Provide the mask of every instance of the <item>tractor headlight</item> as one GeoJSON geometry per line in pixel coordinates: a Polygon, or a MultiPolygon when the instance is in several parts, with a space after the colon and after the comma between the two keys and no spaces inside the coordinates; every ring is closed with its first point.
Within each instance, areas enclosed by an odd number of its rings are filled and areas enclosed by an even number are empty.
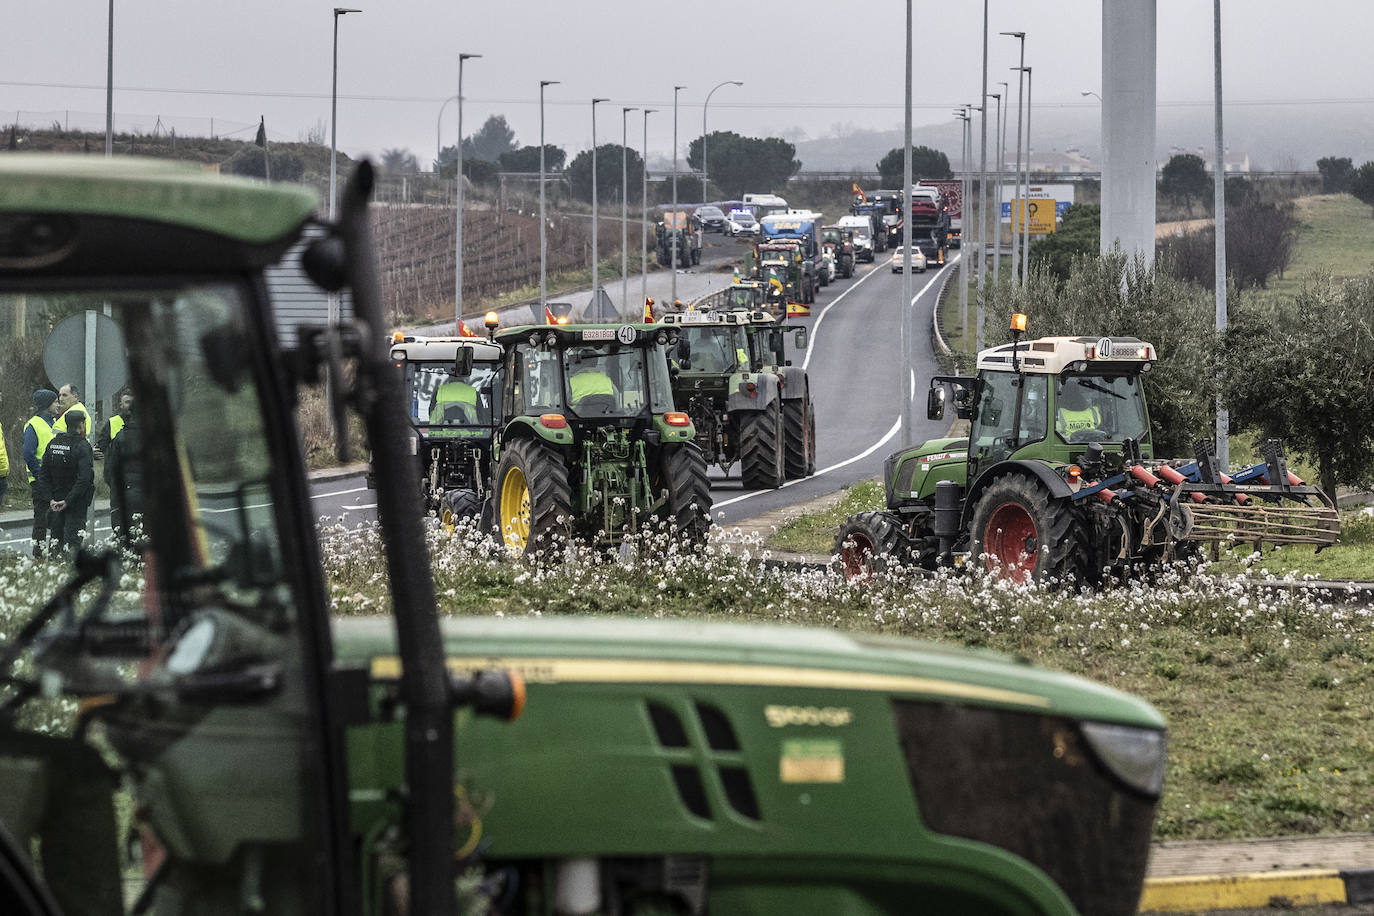
{"type": "Polygon", "coordinates": [[[1080,726],[1085,739],[1102,762],[1113,774],[1133,789],[1152,797],[1161,795],[1164,781],[1166,758],[1166,735],[1160,730],[1097,722],[1082,722],[1080,726]]]}
{"type": "Polygon", "coordinates": [[[1144,373],[1149,373],[1152,369],[1152,363],[1147,361],[1142,364],[1140,372],[1144,373]]]}

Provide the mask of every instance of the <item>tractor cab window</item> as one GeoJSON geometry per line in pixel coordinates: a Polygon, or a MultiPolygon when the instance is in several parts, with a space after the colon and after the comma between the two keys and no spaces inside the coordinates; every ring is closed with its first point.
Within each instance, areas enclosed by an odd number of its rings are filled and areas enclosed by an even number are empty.
{"type": "Polygon", "coordinates": [[[1046,436],[1048,378],[1042,375],[1020,375],[1008,372],[986,372],[982,375],[979,399],[972,422],[972,440],[974,452],[983,466],[1009,458],[1014,450],[1031,442],[1041,440],[1046,436]],[[1020,405],[1019,419],[1016,413],[1020,405]]]}
{"type": "Polygon", "coordinates": [[[409,398],[411,420],[416,423],[443,426],[487,426],[492,422],[494,387],[497,376],[497,364],[493,362],[475,363],[471,375],[461,376],[454,373],[454,364],[450,361],[427,361],[423,362],[407,362],[405,366],[406,388],[409,398]]]}
{"type": "Polygon", "coordinates": [[[1055,386],[1055,430],[1060,439],[1068,443],[1119,442],[1127,438],[1144,441],[1148,433],[1148,425],[1139,377],[1132,375],[1117,376],[1071,376],[1059,379],[1055,386]]]}
{"type": "Polygon", "coordinates": [[[765,365],[780,366],[784,365],[784,340],[783,331],[775,327],[765,326],[757,326],[749,336],[751,348],[751,355],[755,365],[765,365]]]}
{"type": "Polygon", "coordinates": [[[563,408],[561,365],[558,351],[522,344],[516,348],[515,357],[512,411],[516,415],[526,415],[550,412],[561,412],[563,408]]]}
{"type": "Polygon", "coordinates": [[[727,307],[733,308],[753,309],[757,303],[757,293],[756,288],[752,287],[731,287],[728,292],[727,307]]]}
{"type": "Polygon", "coordinates": [[[748,370],[748,354],[742,331],[736,326],[688,326],[683,327],[677,351],[680,355],[686,353],[689,365],[681,365],[685,371],[719,373],[748,370]]]}
{"type": "Polygon", "coordinates": [[[644,351],[643,347],[613,345],[608,347],[573,346],[567,349],[563,357],[567,403],[574,414],[586,418],[618,417],[629,418],[638,416],[650,402],[644,351]]]}

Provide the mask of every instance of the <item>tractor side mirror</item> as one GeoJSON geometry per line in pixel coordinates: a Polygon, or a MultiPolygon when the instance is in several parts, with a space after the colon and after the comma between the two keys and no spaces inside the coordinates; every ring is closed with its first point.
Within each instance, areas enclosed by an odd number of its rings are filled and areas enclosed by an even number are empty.
{"type": "Polygon", "coordinates": [[[927,416],[929,420],[938,421],[944,418],[946,394],[943,384],[928,389],[927,416]]]}
{"type": "Polygon", "coordinates": [[[793,340],[794,348],[798,350],[805,350],[808,343],[808,331],[806,327],[800,327],[795,330],[793,340]]]}
{"type": "Polygon", "coordinates": [[[465,379],[473,373],[474,353],[472,349],[464,346],[458,349],[451,375],[465,379]]]}

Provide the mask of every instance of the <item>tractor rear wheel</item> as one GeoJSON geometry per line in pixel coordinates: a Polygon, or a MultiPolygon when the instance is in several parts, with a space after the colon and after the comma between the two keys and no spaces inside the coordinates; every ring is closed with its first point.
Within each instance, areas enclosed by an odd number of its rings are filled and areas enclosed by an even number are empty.
{"type": "Polygon", "coordinates": [[[1077,582],[1088,581],[1089,550],[1084,527],[1069,500],[1053,497],[1038,483],[1020,475],[1006,476],[990,484],[979,499],[971,518],[971,555],[974,562],[994,572],[998,577],[1020,583],[1031,581],[1066,584],[1071,579],[1077,582]]]}
{"type": "Polygon", "coordinates": [[[909,562],[909,541],[900,519],[888,512],[872,511],[852,516],[840,525],[834,544],[834,551],[838,556],[847,581],[865,581],[874,574],[909,562]]]}
{"type": "Polygon", "coordinates": [[[669,528],[676,536],[695,544],[704,543],[711,524],[712,500],[706,462],[702,452],[695,444],[685,443],[663,448],[660,455],[657,472],[651,479],[656,495],[663,490],[667,489],[667,500],[656,514],[666,520],[669,528]]]}
{"type": "Polygon", "coordinates": [[[783,422],[785,449],[785,472],[788,479],[804,478],[815,472],[815,445],[814,414],[808,393],[806,397],[783,401],[783,422]]]}
{"type": "Polygon", "coordinates": [[[495,518],[499,536],[512,551],[518,554],[559,546],[557,542],[570,536],[574,516],[567,468],[559,452],[532,439],[521,439],[509,444],[503,452],[494,480],[495,518]]]}
{"type": "Polygon", "coordinates": [[[740,422],[740,449],[741,475],[746,489],[771,489],[781,487],[785,479],[785,457],[779,401],[776,397],[764,410],[744,412],[740,422]]]}

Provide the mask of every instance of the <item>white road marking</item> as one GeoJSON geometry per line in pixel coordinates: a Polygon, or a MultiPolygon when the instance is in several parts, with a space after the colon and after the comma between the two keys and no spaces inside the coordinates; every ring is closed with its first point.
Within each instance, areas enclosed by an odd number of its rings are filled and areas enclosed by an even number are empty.
{"type": "Polygon", "coordinates": [[[902,421],[899,416],[891,428],[887,431],[883,437],[864,451],[844,460],[817,471],[809,477],[795,479],[784,483],[781,488],[773,489],[757,490],[726,500],[713,503],[713,509],[733,504],[752,497],[774,492],[781,489],[812,480],[867,457],[892,439],[901,428],[902,421]]]}

